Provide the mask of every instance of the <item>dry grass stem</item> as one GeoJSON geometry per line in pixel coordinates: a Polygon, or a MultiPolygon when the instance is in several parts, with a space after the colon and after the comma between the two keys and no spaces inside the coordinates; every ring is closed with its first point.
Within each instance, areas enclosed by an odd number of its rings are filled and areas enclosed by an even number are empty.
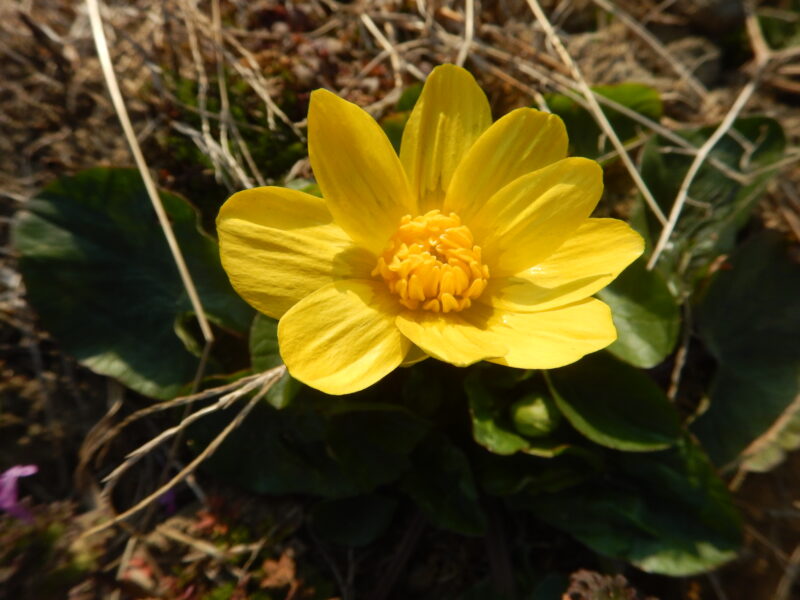
{"type": "Polygon", "coordinates": [[[160,225],[166,238],[172,255],[193,308],[206,345],[213,343],[214,336],[179,246],[175,238],[169,221],[146,163],[127,111],[114,71],[103,26],[100,10],[99,0],[86,0],[93,35],[104,76],[119,120],[156,213],[160,225]]]}
{"type": "Polygon", "coordinates": [[[590,88],[577,65],[567,51],[541,7],[538,0],[527,0],[527,2],[551,43],[564,63],[571,71],[588,104],[588,106],[596,121],[617,151],[621,159],[648,206],[659,221],[665,226],[667,220],[616,133],[599,105],[596,97],[590,88]]]}
{"type": "Polygon", "coordinates": [[[675,228],[688,197],[689,189],[695,177],[716,145],[729,130],[757,88],[758,84],[758,74],[742,89],[726,116],[714,132],[699,149],[684,178],[670,212],[669,218],[657,241],[647,265],[647,269],[652,270],[666,247],[675,228]]]}
{"type": "Polygon", "coordinates": [[[709,92],[705,86],[664,46],[662,42],[631,16],[623,10],[608,0],[591,0],[597,5],[617,17],[643,40],[687,83],[698,96],[705,98],[709,92]]]}
{"type": "MultiPolygon", "coordinates": [[[[127,455],[126,460],[102,480],[107,485],[103,491],[104,495],[109,496],[120,477],[146,455],[159,445],[182,432],[192,424],[203,417],[218,411],[227,409],[231,404],[260,386],[268,385],[283,373],[284,367],[278,367],[246,381],[237,388],[225,394],[215,403],[199,410],[184,417],[179,424],[163,431],[149,441],[127,455]]],[[[189,406],[192,401],[188,399],[187,403],[189,406]]]]}
{"type": "Polygon", "coordinates": [[[465,0],[465,14],[464,39],[460,47],[455,63],[459,66],[463,66],[468,55],[474,36],[475,25],[474,20],[474,0],[465,0]]]}
{"type": "Polygon", "coordinates": [[[228,425],[189,463],[166,483],[137,503],[132,507],[117,515],[108,521],[87,530],[81,534],[81,538],[87,538],[103,531],[121,522],[138,513],[179,484],[187,477],[195,471],[197,467],[213,454],[225,440],[231,432],[239,426],[285,371],[285,367],[282,365],[264,373],[264,381],[262,387],[228,425]]]}

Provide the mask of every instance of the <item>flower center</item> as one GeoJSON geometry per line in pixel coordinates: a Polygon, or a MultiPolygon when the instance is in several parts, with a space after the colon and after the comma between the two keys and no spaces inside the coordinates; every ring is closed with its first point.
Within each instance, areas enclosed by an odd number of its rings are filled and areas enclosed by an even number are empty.
{"type": "Polygon", "coordinates": [[[381,275],[392,293],[398,296],[401,304],[412,310],[421,309],[436,312],[460,311],[470,306],[472,299],[478,298],[485,289],[489,275],[489,268],[481,262],[481,248],[474,244],[472,233],[467,226],[463,225],[456,214],[443,215],[439,210],[433,210],[423,215],[413,218],[409,215],[404,216],[372,272],[373,276],[381,275]]]}

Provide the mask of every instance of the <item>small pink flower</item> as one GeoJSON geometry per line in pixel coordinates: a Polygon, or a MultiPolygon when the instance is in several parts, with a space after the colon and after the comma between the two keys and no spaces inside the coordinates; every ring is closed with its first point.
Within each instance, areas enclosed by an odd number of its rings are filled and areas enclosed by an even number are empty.
{"type": "Polygon", "coordinates": [[[28,523],[33,523],[33,519],[30,513],[24,506],[19,503],[17,480],[20,478],[30,476],[38,472],[38,467],[35,465],[18,465],[10,468],[0,475],[0,510],[4,510],[13,516],[28,523]]]}

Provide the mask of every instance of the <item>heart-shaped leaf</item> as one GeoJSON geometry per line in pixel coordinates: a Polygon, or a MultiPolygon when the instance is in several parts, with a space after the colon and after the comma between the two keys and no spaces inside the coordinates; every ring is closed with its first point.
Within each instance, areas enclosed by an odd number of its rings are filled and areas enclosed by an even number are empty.
{"type": "MultiPolygon", "coordinates": [[[[112,377],[144,395],[162,399],[174,396],[195,376],[199,361],[195,336],[188,330],[194,321],[192,308],[141,179],[137,170],[96,168],[54,182],[27,203],[14,228],[13,241],[20,255],[19,268],[24,278],[28,299],[47,329],[52,332],[63,348],[92,370],[112,377]]],[[[246,334],[254,312],[234,293],[220,264],[216,242],[198,229],[198,215],[186,200],[162,190],[160,195],[209,320],[229,331],[246,334]]]]}
{"type": "Polygon", "coordinates": [[[741,541],[740,521],[725,484],[716,476],[714,469],[699,447],[684,439],[674,449],[646,454],[610,453],[603,476],[558,493],[543,493],[517,500],[541,519],[569,533],[600,554],[628,561],[645,571],[675,576],[686,576],[710,570],[734,558],[741,541]]]}
{"type": "Polygon", "coordinates": [[[680,329],[680,308],[660,274],[655,271],[647,271],[644,262],[641,258],[628,268],[607,287],[596,295],[611,307],[613,319],[619,337],[608,349],[612,354],[628,363],[641,368],[651,368],[661,363],[674,349],[680,329]]]}
{"type": "Polygon", "coordinates": [[[576,364],[547,372],[552,395],[561,411],[574,427],[592,441],[611,448],[627,451],[651,451],[665,448],[677,441],[680,434],[680,425],[676,410],[659,387],[643,372],[617,360],[605,353],[597,353],[584,358],[576,364]]]}

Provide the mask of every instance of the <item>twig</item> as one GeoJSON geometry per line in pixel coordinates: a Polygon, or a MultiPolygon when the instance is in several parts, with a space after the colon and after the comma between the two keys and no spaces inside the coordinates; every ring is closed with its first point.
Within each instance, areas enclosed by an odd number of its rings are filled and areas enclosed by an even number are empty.
{"type": "Polygon", "coordinates": [[[622,21],[653,49],[678,75],[682,77],[698,96],[704,99],[708,92],[705,86],[679,61],[665,48],[661,41],[652,34],[635,19],[626,12],[608,0],[591,0],[603,9],[611,13],[622,21]]]}
{"type": "MultiPolygon", "coordinates": [[[[100,12],[99,0],[86,0],[91,28],[104,77],[116,112],[162,229],[194,311],[206,345],[213,343],[214,337],[203,307],[164,208],[134,132],[113,68],[100,12]]],[[[204,369],[205,365],[201,362],[198,369],[204,369]]]]}
{"type": "Polygon", "coordinates": [[[725,592],[720,581],[718,574],[714,573],[707,574],[707,576],[716,595],[719,600],[729,600],[729,598],[725,592]]]}
{"type": "MultiPolygon", "coordinates": [[[[95,443],[88,434],[84,444],[87,449],[87,457],[94,453],[94,449],[106,444],[115,437],[125,428],[135,421],[153,414],[177,407],[191,404],[195,402],[209,399],[240,388],[256,379],[263,377],[263,372],[255,375],[242,378],[227,385],[207,390],[191,395],[181,397],[151,405],[131,414],[118,424],[98,437],[99,438],[95,443]]],[[[112,417],[122,407],[115,404],[92,431],[99,430],[100,425],[112,417]]]]}
{"type": "MultiPolygon", "coordinates": [[[[572,80],[564,81],[555,73],[551,76],[535,68],[531,63],[497,48],[478,42],[472,44],[485,54],[507,62],[513,62],[519,71],[541,82],[554,87],[586,110],[591,110],[587,100],[580,94],[572,90],[576,83],[572,80]]],[[[696,155],[698,148],[688,140],[644,115],[637,112],[602,95],[593,92],[594,97],[600,104],[612,109],[629,118],[685,149],[692,155],[696,155]]],[[[737,182],[747,184],[749,176],[736,171],[712,156],[709,161],[716,169],[737,182]]],[[[459,39],[445,32],[440,32],[441,36],[459,39]]]]}
{"type": "Polygon", "coordinates": [[[360,19],[382,48],[389,53],[395,74],[395,87],[402,87],[401,66],[415,77],[419,79],[425,79],[425,75],[415,66],[407,62],[402,60],[399,54],[386,37],[380,30],[370,16],[365,13],[361,13],[360,19]]]}
{"type": "Polygon", "coordinates": [[[209,84],[194,26],[189,16],[188,0],[180,0],[179,4],[183,15],[189,42],[190,52],[194,63],[198,81],[197,101],[201,119],[201,131],[206,147],[210,150],[206,153],[211,159],[214,168],[215,178],[219,183],[221,179],[221,170],[214,152],[211,152],[212,146],[211,142],[212,138],[209,120],[207,114],[207,101],[209,84]]]}
{"type": "Polygon", "coordinates": [[[391,563],[388,567],[383,578],[381,578],[375,591],[369,596],[369,600],[384,600],[391,594],[393,587],[398,579],[406,569],[407,563],[411,556],[425,528],[425,520],[421,513],[416,513],[406,530],[398,548],[395,552],[391,563]]]}
{"type": "Polygon", "coordinates": [[[682,326],[681,341],[675,356],[675,362],[671,373],[667,396],[670,401],[675,402],[679,392],[683,371],[685,367],[688,355],[693,322],[691,308],[688,302],[685,302],[683,311],[684,315],[682,326]]]}
{"type": "Polygon", "coordinates": [[[754,78],[743,88],[726,116],[714,132],[699,149],[684,178],[670,212],[669,218],[659,237],[652,254],[647,264],[647,269],[652,270],[663,252],[675,228],[688,196],[689,189],[695,177],[706,160],[710,152],[731,127],[741,111],[757,88],[761,67],[754,78]]]}
{"type": "MultiPolygon", "coordinates": [[[[116,572],[116,580],[121,581],[124,574],[128,567],[137,543],[137,539],[135,536],[131,536],[127,541],[116,572]]],[[[119,600],[121,592],[118,588],[109,595],[109,600],[119,600]]]]}
{"type": "Polygon", "coordinates": [[[465,61],[467,57],[473,40],[475,27],[474,20],[474,0],[465,0],[465,14],[464,39],[459,51],[456,61],[456,65],[463,67],[465,61]]]}
{"type": "Polygon", "coordinates": [[[224,55],[223,48],[220,0],[213,0],[212,5],[212,29],[215,46],[215,56],[218,85],[220,96],[220,145],[224,148],[228,148],[228,128],[232,131],[239,149],[242,155],[258,185],[263,186],[267,184],[250,152],[249,148],[242,136],[230,110],[230,105],[223,59],[224,55]]]}
{"type": "Polygon", "coordinates": [[[160,444],[184,431],[187,427],[201,418],[219,410],[227,409],[232,403],[261,385],[266,385],[281,376],[285,367],[281,366],[264,373],[259,377],[248,382],[239,388],[223,396],[215,403],[197,411],[183,418],[179,424],[164,431],[143,445],[128,454],[125,461],[104,478],[105,487],[104,495],[108,496],[120,477],[144,456],[160,444]]]}
{"type": "Polygon", "coordinates": [[[267,383],[263,387],[222,431],[207,445],[205,449],[186,466],[165,484],[130,508],[107,521],[89,529],[81,534],[80,539],[89,537],[105,530],[123,521],[144,509],[164,494],[172,489],[180,483],[217,450],[231,432],[237,428],[266,394],[286,367],[281,366],[271,370],[277,376],[267,383]]]}
{"type": "Polygon", "coordinates": [[[800,574],[800,544],[798,544],[790,557],[788,566],[787,566],[783,576],[780,581],[773,597],[774,600],[787,600],[791,598],[792,590],[797,579],[800,574]]]}
{"type": "Polygon", "coordinates": [[[526,0],[529,6],[565,65],[569,67],[579,88],[583,94],[595,119],[616,149],[622,161],[647,204],[658,220],[663,224],[667,222],[666,218],[623,145],[600,106],[595,95],[590,88],[577,65],[572,59],[548,19],[537,0],[526,0]]]}

